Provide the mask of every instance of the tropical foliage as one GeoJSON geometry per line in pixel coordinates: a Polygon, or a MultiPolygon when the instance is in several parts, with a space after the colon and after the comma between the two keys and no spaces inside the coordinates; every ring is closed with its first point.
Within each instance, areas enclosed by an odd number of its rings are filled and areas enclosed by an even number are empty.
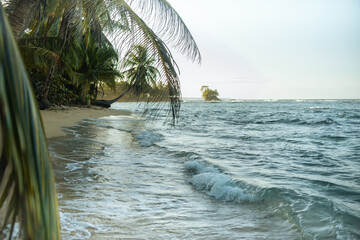
{"type": "Polygon", "coordinates": [[[103,100],[111,101],[117,98],[119,102],[137,102],[139,101],[146,102],[150,101],[150,98],[156,97],[158,102],[164,102],[168,101],[168,97],[169,92],[168,87],[160,82],[155,86],[149,86],[146,90],[139,94],[134,91],[129,83],[125,81],[121,81],[116,83],[115,91],[109,87],[105,86],[103,87],[98,95],[98,99],[103,100]],[[121,98],[118,97],[121,96],[121,98]]]}
{"type": "MultiPolygon", "coordinates": [[[[62,1],[56,0],[3,0],[14,32],[19,41],[28,68],[37,69],[30,72],[31,79],[33,79],[37,88],[37,98],[41,101],[47,101],[49,93],[62,93],[61,89],[57,89],[56,80],[61,80],[65,88],[63,92],[78,95],[76,102],[80,103],[94,96],[83,96],[91,92],[89,88],[96,89],[99,85],[106,84],[96,76],[91,80],[83,80],[79,81],[79,77],[85,75],[77,74],[76,66],[66,57],[76,46],[81,45],[86,37],[90,35],[98,47],[106,46],[112,48],[116,51],[121,62],[128,54],[138,47],[142,47],[152,59],[152,65],[158,72],[155,80],[169,86],[168,100],[173,117],[178,116],[180,95],[180,87],[178,75],[178,68],[166,43],[174,47],[194,61],[200,62],[201,58],[196,44],[189,31],[178,14],[167,1],[163,0],[66,0],[62,1]]],[[[138,82],[134,81],[133,89],[142,89],[138,82]]],[[[119,68],[127,64],[120,64],[118,70],[125,71],[127,70],[119,68]]],[[[66,99],[66,97],[58,97],[53,100],[66,99]]],[[[83,56],[83,62],[87,61],[87,56],[83,56]]]]}
{"type": "MultiPolygon", "coordinates": [[[[4,0],[0,0],[0,119],[2,143],[0,165],[0,207],[4,207],[8,203],[3,227],[10,223],[12,231],[15,221],[21,220],[22,238],[31,239],[60,239],[56,195],[49,156],[42,126],[33,92],[42,107],[46,107],[50,101],[54,103],[87,103],[95,99],[101,87],[105,85],[109,88],[115,88],[117,78],[124,79],[131,90],[139,96],[146,94],[157,96],[156,90],[161,89],[158,93],[170,103],[170,112],[173,119],[178,117],[180,106],[180,86],[177,67],[167,43],[194,61],[201,62],[200,53],[192,36],[181,18],[166,0],[4,0]]],[[[160,99],[155,97],[148,100],[156,101],[160,99]]]]}
{"type": "Polygon", "coordinates": [[[203,86],[201,87],[202,97],[203,97],[205,101],[219,101],[220,99],[218,97],[219,94],[217,90],[216,89],[214,90],[211,89],[207,86],[203,86]]]}
{"type": "Polygon", "coordinates": [[[116,77],[120,77],[120,73],[116,69],[116,65],[118,58],[116,51],[112,47],[102,43],[101,45],[94,41],[92,35],[90,34],[79,44],[73,44],[70,49],[69,53],[64,57],[71,65],[75,72],[76,76],[73,82],[80,91],[80,100],[83,102],[91,98],[95,100],[98,92],[97,88],[99,84],[105,84],[111,88],[115,88],[115,81],[116,77]]]}

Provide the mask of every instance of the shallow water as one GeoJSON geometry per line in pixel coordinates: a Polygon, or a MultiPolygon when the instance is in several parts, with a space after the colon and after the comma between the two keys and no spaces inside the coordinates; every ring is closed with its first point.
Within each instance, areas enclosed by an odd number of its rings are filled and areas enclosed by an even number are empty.
{"type": "Polygon", "coordinates": [[[162,123],[162,119],[156,122],[140,120],[137,116],[137,105],[132,103],[115,103],[112,108],[132,110],[136,115],[130,117],[120,116],[86,120],[77,126],[67,129],[69,136],[50,140],[50,147],[54,162],[61,215],[63,239],[360,239],[360,111],[360,101],[244,101],[218,103],[186,102],[182,104],[181,118],[176,128],[162,123]]]}

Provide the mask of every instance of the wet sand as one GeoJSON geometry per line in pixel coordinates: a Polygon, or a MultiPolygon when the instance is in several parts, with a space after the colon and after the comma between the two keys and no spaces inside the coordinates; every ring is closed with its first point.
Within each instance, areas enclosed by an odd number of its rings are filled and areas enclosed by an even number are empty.
{"type": "Polygon", "coordinates": [[[64,127],[69,127],[75,125],[75,123],[79,122],[83,119],[92,118],[98,118],[113,115],[113,116],[124,115],[128,115],[132,114],[128,111],[123,111],[93,106],[91,108],[79,107],[73,107],[66,106],[62,107],[51,108],[47,110],[41,111],[40,110],[43,121],[44,128],[46,137],[49,138],[60,136],[64,136],[65,132],[61,129],[64,127]]]}

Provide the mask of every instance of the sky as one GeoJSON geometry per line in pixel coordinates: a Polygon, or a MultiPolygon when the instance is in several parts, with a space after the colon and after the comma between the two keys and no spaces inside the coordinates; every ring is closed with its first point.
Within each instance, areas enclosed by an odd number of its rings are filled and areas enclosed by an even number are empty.
{"type": "Polygon", "coordinates": [[[169,2],[179,14],[191,32],[199,47],[202,57],[201,65],[193,63],[175,52],[174,57],[180,68],[180,78],[183,97],[201,97],[201,86],[206,85],[219,91],[219,98],[249,99],[360,99],[360,0],[224,0],[220,1],[212,0],[169,0],[169,2]]]}

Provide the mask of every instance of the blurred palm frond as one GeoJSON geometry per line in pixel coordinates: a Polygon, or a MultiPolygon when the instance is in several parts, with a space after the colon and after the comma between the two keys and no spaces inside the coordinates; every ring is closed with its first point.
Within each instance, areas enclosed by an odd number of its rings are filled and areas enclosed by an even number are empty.
{"type": "Polygon", "coordinates": [[[7,201],[7,209],[3,224],[2,230],[10,224],[10,239],[16,221],[20,221],[22,233],[21,234],[24,239],[60,239],[60,230],[57,198],[49,153],[41,119],[31,86],[18,49],[3,10],[0,5],[0,114],[3,142],[3,149],[0,160],[0,183],[4,187],[0,189],[0,208],[4,207],[7,201]]]}

